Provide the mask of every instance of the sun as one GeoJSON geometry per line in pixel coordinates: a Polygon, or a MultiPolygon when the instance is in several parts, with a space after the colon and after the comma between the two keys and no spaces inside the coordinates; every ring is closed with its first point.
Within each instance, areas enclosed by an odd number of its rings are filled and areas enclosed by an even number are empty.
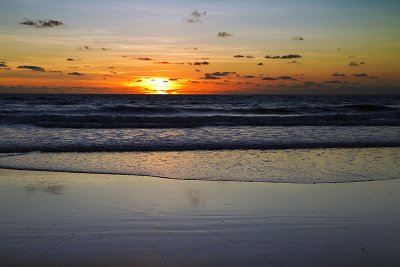
{"type": "Polygon", "coordinates": [[[176,90],[178,86],[175,80],[174,79],[170,79],[163,77],[149,77],[145,78],[142,78],[128,84],[126,85],[131,86],[140,87],[140,89],[143,93],[148,94],[176,94],[176,90]]]}

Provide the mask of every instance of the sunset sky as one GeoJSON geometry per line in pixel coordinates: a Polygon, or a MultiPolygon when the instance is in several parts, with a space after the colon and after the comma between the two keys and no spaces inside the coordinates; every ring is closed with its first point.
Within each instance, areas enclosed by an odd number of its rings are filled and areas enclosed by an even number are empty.
{"type": "Polygon", "coordinates": [[[373,1],[369,0],[330,1],[326,0],[250,0],[246,1],[232,0],[184,0],[133,1],[123,0],[84,0],[76,1],[46,0],[0,0],[0,92],[15,93],[161,93],[249,93],[294,94],[321,93],[326,94],[389,93],[400,94],[400,0],[373,1]]]}

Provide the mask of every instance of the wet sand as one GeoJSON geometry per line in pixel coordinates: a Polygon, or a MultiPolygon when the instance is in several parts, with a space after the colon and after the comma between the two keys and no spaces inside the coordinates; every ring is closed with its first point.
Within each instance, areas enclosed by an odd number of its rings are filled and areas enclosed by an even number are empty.
{"type": "Polygon", "coordinates": [[[400,266],[400,180],[334,184],[285,184],[236,182],[189,181],[122,175],[88,174],[23,171],[0,169],[0,266],[206,266],[400,266]]]}

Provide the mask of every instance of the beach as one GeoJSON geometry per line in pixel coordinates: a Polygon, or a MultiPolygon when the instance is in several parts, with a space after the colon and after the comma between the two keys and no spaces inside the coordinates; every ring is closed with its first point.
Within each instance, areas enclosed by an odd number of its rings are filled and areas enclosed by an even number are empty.
{"type": "Polygon", "coordinates": [[[306,184],[177,180],[127,175],[92,174],[14,170],[0,169],[0,266],[398,266],[400,262],[398,251],[400,246],[400,180],[341,183],[306,184]]]}

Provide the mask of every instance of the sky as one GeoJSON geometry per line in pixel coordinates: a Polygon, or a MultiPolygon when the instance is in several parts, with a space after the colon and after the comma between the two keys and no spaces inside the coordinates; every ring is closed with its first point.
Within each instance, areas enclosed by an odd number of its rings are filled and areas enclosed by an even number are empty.
{"type": "Polygon", "coordinates": [[[400,94],[400,0],[383,0],[379,1],[363,0],[334,1],[324,0],[201,0],[151,0],[145,1],[107,0],[0,0],[0,93],[50,93],[199,94],[400,94]]]}

